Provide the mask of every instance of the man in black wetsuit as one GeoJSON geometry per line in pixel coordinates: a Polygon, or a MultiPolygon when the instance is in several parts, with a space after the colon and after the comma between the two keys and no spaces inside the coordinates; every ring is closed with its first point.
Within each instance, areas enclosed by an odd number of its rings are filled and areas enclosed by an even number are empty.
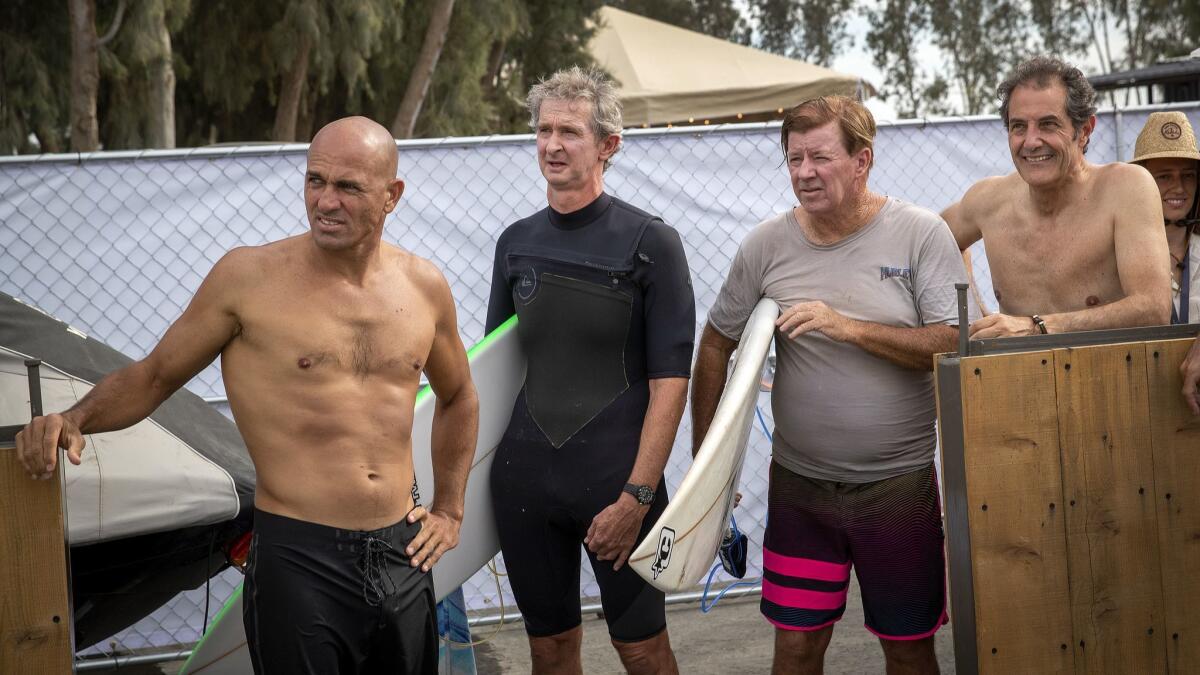
{"type": "Polygon", "coordinates": [[[495,459],[491,476],[495,514],[508,575],[529,636],[534,673],[580,673],[581,616],[579,598],[580,544],[584,544],[598,583],[611,639],[629,673],[677,673],[665,623],[664,597],[624,563],[667,505],[662,475],[684,406],[695,332],[694,298],[683,248],[677,232],[657,218],[603,192],[603,172],[621,144],[621,114],[612,83],[599,74],[574,68],[559,72],[530,89],[528,103],[536,135],[539,166],[546,179],[549,207],[511,225],[498,240],[487,321],[489,332],[516,312],[519,338],[528,359],[527,380],[495,459]]]}

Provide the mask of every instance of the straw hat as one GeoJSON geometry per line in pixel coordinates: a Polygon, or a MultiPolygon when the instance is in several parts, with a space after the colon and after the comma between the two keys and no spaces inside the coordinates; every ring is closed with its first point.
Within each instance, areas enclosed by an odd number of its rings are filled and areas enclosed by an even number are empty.
{"type": "Polygon", "coordinates": [[[1177,111],[1151,113],[1136,142],[1134,156],[1130,163],[1140,163],[1150,159],[1165,158],[1180,158],[1200,161],[1200,154],[1197,150],[1196,136],[1185,114],[1177,111]]]}

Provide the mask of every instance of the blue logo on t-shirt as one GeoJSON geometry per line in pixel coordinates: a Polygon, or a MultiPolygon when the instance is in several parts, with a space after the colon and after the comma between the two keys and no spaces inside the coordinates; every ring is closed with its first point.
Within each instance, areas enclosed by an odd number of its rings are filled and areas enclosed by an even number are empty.
{"type": "Polygon", "coordinates": [[[882,266],[880,268],[880,280],[882,281],[891,278],[899,278],[911,280],[911,268],[906,268],[882,266]]]}

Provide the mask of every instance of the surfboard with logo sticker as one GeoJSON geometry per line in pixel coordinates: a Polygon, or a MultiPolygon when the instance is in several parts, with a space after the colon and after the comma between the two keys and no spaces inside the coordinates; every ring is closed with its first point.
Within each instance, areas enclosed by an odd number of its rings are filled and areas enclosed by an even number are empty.
{"type": "Polygon", "coordinates": [[[729,520],[746,451],[748,437],[754,418],[762,372],[774,333],[779,307],[773,300],[763,299],[756,306],[748,320],[737,348],[734,364],[707,434],[678,490],[647,536],[630,556],[629,565],[650,584],[666,592],[673,592],[694,586],[710,568],[729,520]]]}
{"type": "MultiPolygon", "coordinates": [[[[480,413],[478,441],[468,481],[459,545],[444,555],[432,571],[437,601],[454,591],[499,552],[499,541],[494,522],[489,474],[494,453],[508,425],[514,404],[525,380],[526,361],[519,344],[515,315],[469,350],[468,357],[472,378],[479,396],[480,413]]],[[[239,585],[190,656],[179,674],[240,675],[252,673],[242,618],[242,585],[239,585]]],[[[412,445],[415,474],[414,499],[428,505],[433,497],[433,470],[430,449],[435,398],[427,385],[417,394],[413,422],[412,445]]]]}

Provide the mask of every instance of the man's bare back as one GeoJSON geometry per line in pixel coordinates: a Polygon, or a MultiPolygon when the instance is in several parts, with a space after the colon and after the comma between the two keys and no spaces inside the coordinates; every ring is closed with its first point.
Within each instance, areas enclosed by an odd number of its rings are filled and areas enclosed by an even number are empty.
{"type": "Polygon", "coordinates": [[[1161,205],[1153,179],[1140,167],[1119,163],[1096,165],[1083,158],[1095,124],[1094,95],[1081,72],[1058,61],[1039,57],[1022,64],[1000,88],[1010,151],[1017,172],[980,181],[943,214],[962,250],[983,238],[1001,313],[985,317],[971,325],[972,338],[1063,332],[1168,323],[1170,307],[1170,282],[1167,246],[1162,224],[1161,205]]]}

